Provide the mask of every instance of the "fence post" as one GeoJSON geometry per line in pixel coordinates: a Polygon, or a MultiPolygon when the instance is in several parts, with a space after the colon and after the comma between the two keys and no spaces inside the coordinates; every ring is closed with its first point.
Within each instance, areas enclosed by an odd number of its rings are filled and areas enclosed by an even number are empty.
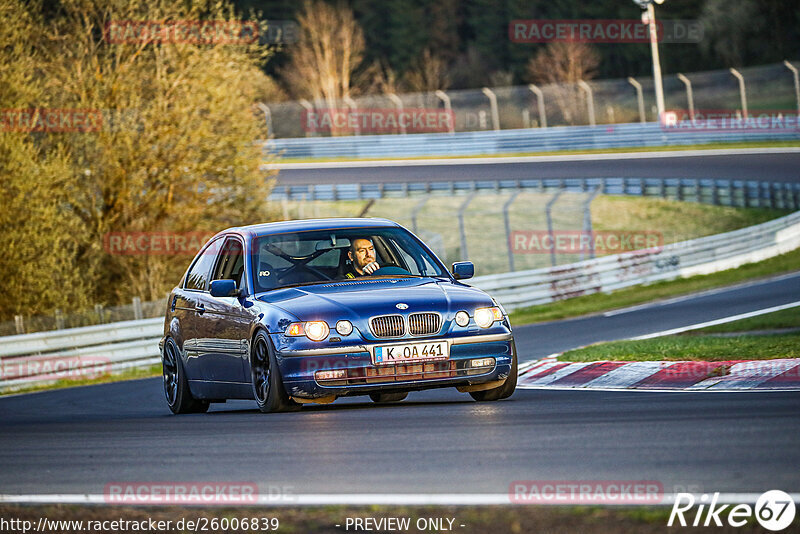
{"type": "Polygon", "coordinates": [[[793,66],[788,60],[784,60],[784,65],[792,72],[794,84],[796,101],[797,105],[797,112],[800,116],[800,80],[798,76],[798,69],[793,66]]]}
{"type": "MultiPolygon", "coordinates": [[[[355,102],[351,97],[347,96],[342,98],[348,108],[351,112],[358,107],[355,102]]],[[[360,135],[360,126],[357,121],[354,130],[353,135],[358,136],[360,135]]]]}
{"type": "MultiPolygon", "coordinates": [[[[398,110],[399,114],[402,114],[403,110],[403,104],[401,99],[394,93],[387,93],[386,95],[395,105],[398,110]]],[[[404,125],[399,116],[398,117],[398,123],[401,135],[405,135],[407,133],[404,125]]]]}
{"type": "Polygon", "coordinates": [[[141,300],[139,296],[133,297],[132,301],[134,314],[134,319],[139,320],[143,319],[143,314],[141,304],[141,300]]]}
{"type": "Polygon", "coordinates": [[[414,234],[418,234],[417,217],[419,212],[427,202],[429,198],[428,196],[424,196],[422,200],[413,207],[411,215],[412,223],[412,230],[414,234]]]}
{"type": "Polygon", "coordinates": [[[550,238],[551,246],[550,257],[551,255],[551,265],[556,266],[555,241],[554,232],[551,213],[552,207],[559,197],[563,193],[564,189],[559,189],[547,203],[545,209],[548,234],[550,238]]]}
{"type": "Polygon", "coordinates": [[[507,244],[508,252],[509,268],[511,272],[515,271],[513,252],[511,237],[510,216],[509,214],[510,208],[521,191],[517,190],[510,197],[503,205],[503,212],[504,222],[507,244]]]}
{"type": "Polygon", "coordinates": [[[436,90],[435,93],[436,96],[444,102],[445,108],[453,122],[448,121],[448,129],[450,134],[454,134],[455,122],[455,118],[452,112],[451,101],[448,95],[444,91],[440,90],[436,90]]]}
{"type": "Polygon", "coordinates": [[[472,192],[458,209],[458,216],[461,244],[461,253],[462,261],[469,261],[468,258],[467,242],[466,237],[464,221],[464,213],[470,203],[476,195],[476,192],[472,192]]]}
{"type": "Polygon", "coordinates": [[[65,323],[63,314],[61,309],[56,309],[55,312],[56,329],[60,330],[65,328],[65,323]]]}
{"type": "Polygon", "coordinates": [[[686,76],[681,73],[678,73],[677,76],[679,80],[685,84],[686,88],[686,92],[689,111],[689,116],[691,121],[694,121],[695,112],[694,108],[693,93],[691,82],[686,76]]]}
{"type": "MultiPolygon", "coordinates": [[[[299,99],[298,102],[306,111],[308,115],[308,113],[314,113],[314,107],[308,100],[304,99],[299,99]]],[[[312,136],[312,132],[308,128],[304,128],[306,137],[312,136]]],[[[333,112],[333,110],[329,110],[329,113],[333,112]]],[[[314,132],[315,134],[318,132],[314,132]]]]}
{"type": "Polygon", "coordinates": [[[270,108],[266,104],[262,103],[257,103],[257,106],[261,109],[265,116],[265,121],[267,129],[267,134],[268,138],[273,131],[271,113],[270,108]]]}
{"type": "Polygon", "coordinates": [[[627,79],[630,84],[634,86],[637,94],[637,98],[638,110],[641,123],[646,123],[646,118],[644,108],[644,102],[642,88],[641,84],[636,80],[632,77],[628,77],[627,79]]]}
{"type": "Polygon", "coordinates": [[[580,80],[577,82],[579,86],[586,94],[589,118],[590,126],[596,126],[594,106],[593,93],[591,87],[584,80],[580,80]]]}
{"type": "Polygon", "coordinates": [[[746,119],[748,118],[747,100],[746,95],[745,81],[741,73],[737,70],[731,67],[729,70],[733,76],[737,78],[739,82],[740,95],[742,110],[743,118],[746,119]]]}
{"type": "Polygon", "coordinates": [[[489,99],[491,111],[493,128],[496,132],[500,130],[499,114],[496,96],[494,92],[487,87],[481,89],[483,93],[489,99]]]}
{"type": "Polygon", "coordinates": [[[530,128],[531,123],[530,122],[530,114],[529,110],[526,108],[522,110],[522,117],[523,127],[527,129],[530,128]]]}
{"type": "Polygon", "coordinates": [[[19,334],[23,334],[25,333],[24,324],[24,320],[22,315],[15,315],[14,317],[16,333],[19,334]]]}
{"type": "Polygon", "coordinates": [[[537,97],[537,105],[538,109],[540,126],[543,128],[547,128],[547,122],[544,101],[543,93],[539,87],[534,84],[529,84],[528,87],[537,97]]]}
{"type": "Polygon", "coordinates": [[[94,309],[98,317],[99,324],[105,323],[104,310],[104,308],[102,304],[95,304],[94,309]]]}
{"type": "MultiPolygon", "coordinates": [[[[588,198],[584,201],[583,208],[584,213],[583,216],[583,225],[584,231],[589,237],[589,256],[591,259],[595,258],[594,239],[592,232],[591,204],[597,195],[601,192],[602,184],[598,184],[588,198]]],[[[582,247],[581,250],[581,260],[584,260],[584,252],[582,247]]]]}

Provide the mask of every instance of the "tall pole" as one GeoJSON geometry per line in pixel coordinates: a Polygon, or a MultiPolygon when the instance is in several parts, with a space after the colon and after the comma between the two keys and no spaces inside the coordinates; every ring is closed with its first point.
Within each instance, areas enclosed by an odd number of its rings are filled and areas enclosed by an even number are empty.
{"type": "Polygon", "coordinates": [[[647,4],[647,15],[650,32],[650,40],[653,66],[654,84],[656,96],[656,102],[659,121],[663,120],[664,112],[664,100],[662,80],[658,47],[658,39],[657,30],[654,7],[652,2],[647,4]]]}

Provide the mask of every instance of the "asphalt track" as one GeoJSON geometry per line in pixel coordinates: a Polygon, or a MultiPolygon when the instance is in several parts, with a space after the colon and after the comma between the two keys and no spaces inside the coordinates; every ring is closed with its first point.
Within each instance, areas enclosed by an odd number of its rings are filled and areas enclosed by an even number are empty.
{"type": "MultiPolygon", "coordinates": [[[[659,481],[667,492],[757,492],[777,488],[790,492],[800,491],[800,392],[691,393],[522,390],[506,401],[479,404],[453,390],[415,393],[398,405],[378,406],[361,399],[342,399],[328,406],[310,406],[297,413],[261,415],[252,402],[237,401],[214,406],[208,415],[171,416],[166,406],[159,378],[0,398],[0,494],[103,493],[106,484],[119,482],[218,481],[257,481],[261,492],[297,494],[506,494],[513,480],[560,481],[633,480],[659,481]]],[[[800,272],[791,275],[662,303],[654,303],[628,312],[514,328],[521,354],[525,360],[599,340],[633,336],[800,300],[800,272]]],[[[731,344],[731,357],[748,357],[731,344]]]]}
{"type": "Polygon", "coordinates": [[[736,180],[763,180],[793,182],[800,182],[800,150],[786,148],[784,152],[752,151],[732,154],[728,151],[693,151],[691,156],[683,152],[659,152],[622,154],[518,158],[513,162],[502,162],[503,158],[493,161],[489,157],[486,164],[471,164],[461,160],[445,160],[433,165],[417,160],[402,162],[369,162],[365,164],[335,163],[331,166],[318,168],[292,164],[283,166],[277,178],[278,185],[436,181],[540,179],[600,177],[731,179],[736,180]]]}

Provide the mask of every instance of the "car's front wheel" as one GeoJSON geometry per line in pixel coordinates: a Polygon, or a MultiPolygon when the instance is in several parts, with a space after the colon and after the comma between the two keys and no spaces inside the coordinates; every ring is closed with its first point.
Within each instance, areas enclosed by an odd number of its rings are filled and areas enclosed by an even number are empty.
{"type": "Polygon", "coordinates": [[[205,413],[209,407],[209,402],[197,399],[192,396],[181,360],[178,347],[172,338],[167,338],[164,344],[162,363],[162,372],[165,395],[169,408],[174,414],[197,413],[205,413]]]}
{"type": "Polygon", "coordinates": [[[254,340],[251,355],[251,375],[254,396],[260,410],[265,413],[299,410],[300,405],[292,400],[285,391],[277,362],[269,340],[262,330],[256,336],[254,340]]]}
{"type": "Polygon", "coordinates": [[[473,399],[477,401],[494,401],[504,399],[510,397],[515,391],[517,382],[518,368],[516,349],[512,340],[512,364],[506,381],[501,385],[495,388],[481,391],[469,392],[473,399]]]}

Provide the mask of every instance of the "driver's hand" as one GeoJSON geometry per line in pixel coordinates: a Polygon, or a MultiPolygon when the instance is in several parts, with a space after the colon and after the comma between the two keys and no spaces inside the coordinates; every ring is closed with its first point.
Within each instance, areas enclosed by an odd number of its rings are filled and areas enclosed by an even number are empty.
{"type": "Polygon", "coordinates": [[[376,262],[371,262],[363,267],[363,271],[367,274],[371,275],[372,274],[380,268],[379,264],[376,262]]]}

